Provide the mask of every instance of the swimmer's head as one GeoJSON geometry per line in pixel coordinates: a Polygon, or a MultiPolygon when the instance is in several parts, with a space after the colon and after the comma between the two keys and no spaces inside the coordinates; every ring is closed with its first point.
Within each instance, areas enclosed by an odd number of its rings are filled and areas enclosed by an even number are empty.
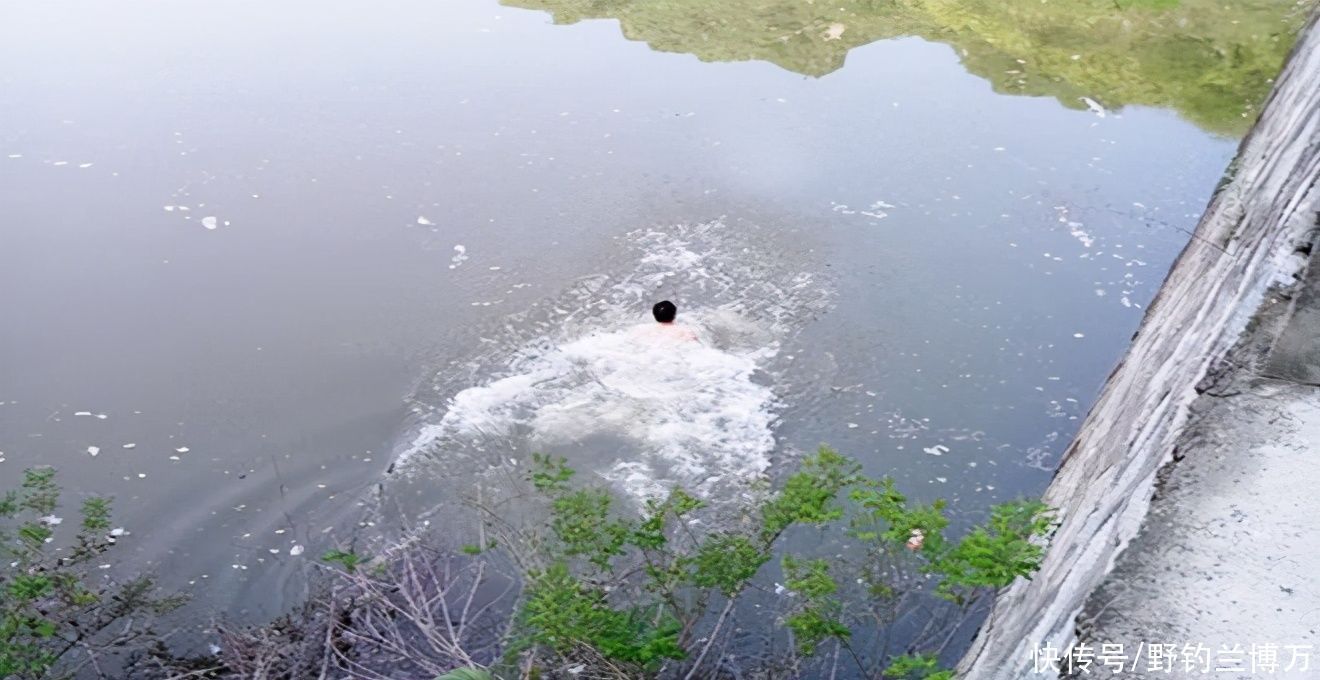
{"type": "Polygon", "coordinates": [[[672,323],[675,319],[677,313],[677,309],[673,302],[666,300],[655,304],[653,307],[653,315],[657,322],[664,323],[672,323]]]}

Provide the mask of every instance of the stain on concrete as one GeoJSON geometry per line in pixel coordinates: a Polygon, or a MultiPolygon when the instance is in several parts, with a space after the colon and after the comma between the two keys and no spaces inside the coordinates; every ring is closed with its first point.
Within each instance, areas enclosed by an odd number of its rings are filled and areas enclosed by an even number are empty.
{"type": "Polygon", "coordinates": [[[1295,309],[1289,322],[1274,344],[1263,371],[1268,376],[1311,385],[1320,385],[1320,265],[1314,255],[1295,302],[1295,309]]]}

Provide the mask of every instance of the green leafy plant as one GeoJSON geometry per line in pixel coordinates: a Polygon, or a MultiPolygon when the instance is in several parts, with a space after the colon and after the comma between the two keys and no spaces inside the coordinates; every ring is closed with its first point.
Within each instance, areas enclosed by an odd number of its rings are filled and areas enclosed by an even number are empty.
{"type": "Polygon", "coordinates": [[[494,680],[494,676],[485,670],[469,668],[460,668],[436,677],[435,680],[494,680]]]}
{"type": "Polygon", "coordinates": [[[814,456],[810,456],[802,462],[800,471],[788,477],[782,489],[761,507],[763,540],[771,542],[790,526],[796,524],[820,525],[842,518],[844,509],[837,501],[839,492],[862,479],[858,476],[860,468],[858,464],[827,447],[821,447],[814,456]]]}
{"type": "Polygon", "coordinates": [[[565,564],[559,562],[543,572],[535,574],[528,586],[528,595],[521,615],[524,624],[531,633],[533,640],[564,655],[586,643],[607,659],[647,667],[660,659],[684,657],[677,641],[680,625],[671,616],[654,619],[638,609],[618,609],[607,604],[608,595],[604,589],[587,585],[572,575],[565,564]]]}
{"type": "MultiPolygon", "coordinates": [[[[951,680],[934,655],[982,597],[1038,569],[1052,520],[1048,507],[1034,500],[994,505],[985,522],[954,531],[945,501],[912,502],[890,478],[868,479],[855,461],[822,446],[772,491],[761,488],[748,504],[710,506],[681,488],[639,507],[619,503],[609,490],[582,483],[564,459],[537,455],[525,476],[536,504],[525,528],[503,521],[485,525],[477,543],[445,551],[416,537],[373,558],[343,548],[325,552],[321,560],[334,566],[330,600],[307,611],[317,612],[305,631],[291,621],[249,633],[221,632],[228,652],[220,664],[174,667],[245,675],[277,660],[294,678],[324,666],[318,654],[332,654],[325,666],[345,670],[367,658],[382,671],[406,666],[445,678],[548,677],[565,672],[615,678],[656,676],[708,677],[731,664],[733,631],[747,630],[745,615],[761,616],[794,645],[756,660],[768,672],[810,677],[812,665],[854,664],[860,676],[896,680],[951,680]],[[883,639],[902,611],[934,612],[931,623],[901,642],[906,654],[894,654],[883,639]],[[503,614],[481,603],[482,592],[503,579],[518,597],[503,614]],[[769,599],[767,566],[777,554],[783,582],[769,599]],[[505,556],[519,569],[518,578],[489,578],[505,556]],[[300,640],[316,648],[290,651],[289,644],[300,640]],[[785,545],[808,548],[808,555],[787,551],[785,545]]],[[[52,470],[31,469],[19,487],[0,498],[5,550],[13,557],[0,585],[0,678],[46,678],[74,648],[126,641],[99,639],[109,622],[166,611],[172,600],[155,598],[150,580],[139,579],[110,590],[85,578],[81,567],[113,546],[122,530],[111,530],[109,500],[90,497],[81,504],[82,525],[74,537],[60,537],[59,494],[52,470]]]]}
{"type": "Polygon", "coordinates": [[[640,517],[615,507],[612,495],[605,489],[573,487],[574,474],[564,460],[537,455],[528,478],[534,488],[549,498],[548,536],[537,542],[540,561],[549,565],[530,572],[518,620],[524,645],[569,661],[599,657],[611,664],[626,664],[641,673],[666,661],[688,660],[699,666],[709,648],[713,635],[700,642],[695,634],[714,601],[725,603],[714,625],[716,634],[741,594],[771,558],[774,543],[793,525],[822,525],[844,515],[837,497],[855,479],[857,468],[854,462],[824,447],[787,479],[781,491],[767,496],[753,511],[757,521],[738,530],[717,530],[699,534],[691,530],[689,518],[705,506],[699,499],[678,488],[664,500],[649,502],[640,517]]]}
{"type": "Polygon", "coordinates": [[[896,680],[951,680],[955,677],[953,671],[940,669],[936,656],[928,655],[905,655],[894,658],[884,671],[882,676],[896,680]]]}
{"type": "Polygon", "coordinates": [[[770,557],[764,546],[757,546],[749,537],[727,533],[718,533],[709,537],[698,545],[692,560],[693,568],[691,579],[694,585],[705,588],[715,588],[726,596],[735,596],[745,583],[755,575],[770,557]]]}
{"type": "Polygon", "coordinates": [[[1052,527],[1048,508],[1036,501],[1018,501],[993,507],[988,521],[951,541],[947,536],[951,523],[945,501],[911,502],[890,478],[872,479],[861,474],[858,463],[824,446],[784,480],[780,488],[745,510],[742,523],[716,523],[704,531],[694,531],[691,519],[705,504],[680,488],[662,501],[649,502],[641,514],[617,506],[608,490],[574,485],[575,474],[564,459],[537,456],[527,479],[549,502],[549,512],[535,545],[538,568],[529,571],[519,616],[516,653],[585,667],[598,661],[625,674],[646,674],[667,663],[686,664],[689,675],[697,672],[735,607],[771,559],[781,538],[794,527],[827,528],[846,519],[847,534],[860,542],[864,558],[785,555],[781,561],[787,607],[779,619],[792,636],[798,654],[809,658],[831,640],[867,675],[911,679],[947,680],[953,676],[930,655],[896,656],[854,648],[855,631],[890,625],[905,598],[937,596],[953,620],[965,615],[982,596],[1036,570],[1044,551],[1039,540],[1052,527]]]}
{"type": "Polygon", "coordinates": [[[897,490],[892,479],[886,478],[876,481],[866,481],[852,492],[851,497],[861,511],[852,521],[851,534],[871,546],[872,552],[890,554],[906,549],[916,556],[924,572],[938,578],[937,593],[951,601],[962,602],[978,590],[1001,588],[1020,576],[1026,576],[1038,569],[1045,550],[1037,539],[1047,535],[1052,525],[1052,516],[1048,507],[1038,501],[1013,501],[993,506],[989,521],[984,525],[975,527],[957,542],[949,542],[944,535],[949,524],[944,501],[938,500],[930,504],[913,504],[897,490]]]}
{"type": "Polygon", "coordinates": [[[1014,501],[994,506],[988,524],[975,528],[950,549],[936,557],[931,563],[932,569],[942,575],[941,594],[952,599],[962,597],[962,592],[984,588],[992,589],[1006,586],[1019,576],[1027,576],[1038,569],[1044,554],[1044,546],[1033,539],[1046,535],[1052,524],[1052,517],[1047,507],[1039,501],[1014,501]]]}
{"type": "Polygon", "coordinates": [[[813,654],[820,643],[831,638],[843,641],[851,636],[851,631],[842,620],[842,605],[836,596],[838,585],[829,574],[830,566],[825,560],[819,559],[804,562],[787,555],[781,563],[786,577],[785,586],[793,593],[801,598],[801,605],[785,619],[785,624],[793,631],[799,652],[809,656],[813,654]]]}
{"type": "Polygon", "coordinates": [[[58,674],[75,674],[81,666],[101,656],[154,638],[149,621],[183,603],[180,597],[158,597],[150,577],[137,577],[121,584],[105,578],[92,579],[86,574],[89,561],[111,550],[124,532],[111,529],[111,501],[98,497],[84,499],[80,509],[81,523],[71,539],[59,535],[65,519],[57,516],[61,495],[53,467],[27,469],[18,488],[6,492],[0,499],[0,663],[0,678],[43,678],[58,674]],[[81,661],[64,661],[75,650],[81,650],[81,661]]]}
{"type": "Polygon", "coordinates": [[[321,558],[324,563],[337,564],[350,574],[355,572],[370,559],[352,551],[348,551],[336,549],[332,549],[324,553],[321,558]]]}

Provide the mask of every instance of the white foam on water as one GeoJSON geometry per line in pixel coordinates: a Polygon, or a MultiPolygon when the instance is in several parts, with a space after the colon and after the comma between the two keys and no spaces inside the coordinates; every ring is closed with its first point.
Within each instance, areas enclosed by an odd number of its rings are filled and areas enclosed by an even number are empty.
{"type": "MultiPolygon", "coordinates": [[[[476,462],[476,471],[509,469],[530,452],[564,454],[579,472],[598,475],[639,501],[664,495],[676,485],[711,500],[727,497],[764,477],[776,445],[774,430],[780,401],[763,373],[771,375],[783,335],[803,308],[825,299],[810,275],[758,260],[750,248],[723,243],[717,236],[723,225],[714,223],[670,231],[644,230],[626,235],[636,254],[626,274],[587,277],[572,291],[541,306],[550,319],[516,318],[503,327],[534,329],[513,347],[497,339],[490,342],[504,357],[469,365],[472,382],[458,385],[396,456],[394,471],[410,475],[424,469],[454,475],[460,461],[476,462]],[[647,319],[650,304],[676,288],[691,295],[674,297],[680,304],[679,322],[698,335],[697,341],[647,319]]],[[[445,371],[437,381],[454,381],[445,371]]]]}
{"type": "Polygon", "coordinates": [[[468,255],[466,253],[466,245],[458,244],[453,247],[455,254],[451,259],[450,269],[455,269],[468,259],[468,255]]]}
{"type": "Polygon", "coordinates": [[[1070,218],[1069,210],[1067,206],[1055,206],[1058,221],[1068,227],[1070,235],[1081,243],[1084,248],[1092,248],[1095,243],[1095,237],[1085,230],[1082,222],[1075,221],[1070,218]]]}
{"type": "Polygon", "coordinates": [[[624,442],[626,455],[595,471],[640,500],[661,495],[674,482],[706,495],[723,479],[755,480],[766,470],[773,447],[774,393],[752,379],[760,361],[773,354],[774,348],[742,353],[727,352],[700,341],[684,340],[653,323],[594,334],[566,343],[530,361],[521,372],[457,393],[439,424],[423,432],[411,450],[412,454],[439,440],[490,440],[523,435],[534,450],[553,450],[597,437],[624,442]]]}

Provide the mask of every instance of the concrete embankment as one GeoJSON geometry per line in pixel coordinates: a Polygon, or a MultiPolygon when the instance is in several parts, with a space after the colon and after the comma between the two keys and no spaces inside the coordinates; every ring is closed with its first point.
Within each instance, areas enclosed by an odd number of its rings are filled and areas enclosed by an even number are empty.
{"type": "MultiPolygon", "coordinates": [[[[1238,343],[1298,343],[1306,347],[1306,330],[1283,320],[1243,341],[1243,332],[1272,292],[1296,287],[1314,240],[1320,191],[1320,14],[1306,25],[1255,127],[1242,144],[1227,177],[1149,309],[1126,356],[1114,370],[1067,452],[1043,500],[1057,509],[1060,522],[1039,573],[1031,581],[1021,580],[1003,591],[959,667],[959,678],[1016,680],[1038,676],[1032,653],[1045,647],[1065,650],[1076,641],[1078,615],[1141,530],[1156,489],[1157,475],[1181,443],[1180,457],[1197,456],[1197,438],[1189,436],[1189,418],[1204,381],[1238,343]]],[[[1254,398],[1284,400],[1294,420],[1313,412],[1307,399],[1288,389],[1259,388],[1254,398]]],[[[1278,452],[1264,453],[1274,474],[1281,474],[1290,459],[1278,452]]],[[[1269,421],[1227,419],[1221,425],[1237,431],[1269,421]]],[[[1304,424],[1280,434],[1302,442],[1312,426],[1304,424]]],[[[1287,318],[1313,313],[1287,303],[1287,318]]],[[[1247,628],[1238,643],[1262,642],[1247,628]]],[[[1279,494],[1301,493],[1296,484],[1278,487],[1279,494]]],[[[1216,508],[1187,505],[1188,512],[1217,512],[1216,508]]],[[[1222,583],[1203,595],[1218,598],[1222,583]]],[[[1243,435],[1244,446],[1262,437],[1243,435]]],[[[1203,495],[1198,492],[1181,495],[1184,500],[1203,495]]],[[[1093,604],[1093,619],[1104,606],[1093,604]]],[[[1132,551],[1148,549],[1138,541],[1132,551]]],[[[1143,632],[1139,625],[1124,632],[1143,632]]],[[[1199,576],[1185,569],[1187,579],[1199,576]]]]}
{"type": "MultiPolygon", "coordinates": [[[[1308,679],[1320,677],[1320,535],[1314,524],[1320,513],[1320,362],[1320,251],[1314,249],[1306,277],[1297,286],[1272,290],[1238,345],[1202,381],[1187,424],[1175,446],[1174,461],[1159,470],[1156,494],[1142,528],[1078,616],[1078,649],[1109,650],[1124,657],[1125,677],[1136,680],[1224,673],[1242,677],[1308,679]]],[[[1074,662],[1071,677],[1087,677],[1074,662]]]]}

